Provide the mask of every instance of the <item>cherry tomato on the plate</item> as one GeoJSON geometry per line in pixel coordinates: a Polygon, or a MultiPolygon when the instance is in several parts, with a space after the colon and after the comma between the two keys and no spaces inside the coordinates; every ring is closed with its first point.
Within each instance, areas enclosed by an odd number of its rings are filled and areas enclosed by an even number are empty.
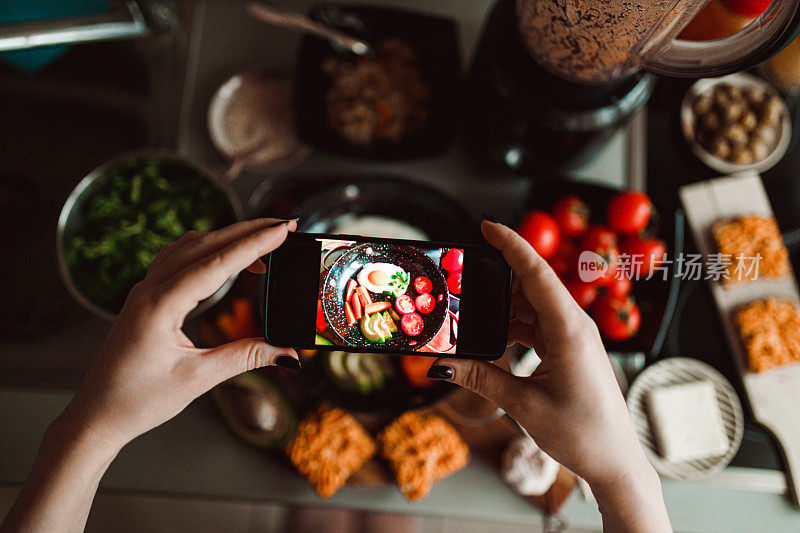
{"type": "Polygon", "coordinates": [[[637,237],[632,237],[623,241],[621,247],[621,252],[627,255],[625,263],[625,269],[630,277],[635,278],[644,278],[651,274],[658,265],[664,260],[666,252],[666,247],[663,241],[656,239],[641,239],[637,237]]]}
{"type": "Polygon", "coordinates": [[[638,332],[641,322],[641,314],[639,308],[630,297],[618,298],[607,296],[598,300],[593,307],[593,315],[602,337],[614,341],[621,341],[629,339],[638,332]]]}
{"type": "Polygon", "coordinates": [[[449,272],[457,272],[462,270],[464,257],[464,253],[462,249],[452,248],[446,252],[441,261],[443,268],[449,272]]]}
{"type": "Polygon", "coordinates": [[[566,278],[572,276],[577,272],[577,268],[579,251],[575,242],[570,239],[563,239],[553,257],[548,262],[555,272],[562,278],[566,278]]]}
{"type": "Polygon", "coordinates": [[[418,276],[414,282],[414,286],[416,291],[421,294],[426,293],[430,293],[433,287],[430,279],[424,276],[418,276]]]}
{"type": "Polygon", "coordinates": [[[652,205],[648,196],[644,193],[637,191],[627,191],[616,194],[610,201],[607,207],[607,221],[610,227],[615,231],[625,234],[637,234],[644,230],[649,222],[652,210],[652,205]]]}
{"type": "Polygon", "coordinates": [[[632,282],[627,274],[618,271],[612,280],[609,281],[607,285],[599,289],[599,294],[602,296],[609,296],[619,298],[625,298],[630,293],[632,286],[632,282]]]}
{"type": "Polygon", "coordinates": [[[427,373],[431,366],[436,361],[436,357],[418,356],[401,356],[401,364],[405,377],[412,386],[419,388],[427,388],[435,384],[436,380],[427,378],[427,373]]]}
{"type": "Polygon", "coordinates": [[[459,296],[461,292],[462,274],[461,272],[455,272],[451,273],[447,280],[447,285],[450,292],[459,296]]]}
{"type": "Polygon", "coordinates": [[[596,299],[598,293],[598,289],[596,285],[591,283],[587,283],[577,279],[565,281],[566,287],[572,296],[582,309],[588,309],[596,299]]]}
{"type": "Polygon", "coordinates": [[[603,258],[608,266],[605,272],[594,282],[598,285],[605,285],[611,281],[616,274],[619,263],[619,251],[617,247],[617,239],[615,234],[607,228],[602,226],[592,226],[584,233],[579,247],[580,251],[591,251],[603,258]]]}
{"type": "Polygon", "coordinates": [[[415,300],[415,305],[417,310],[422,313],[430,313],[435,308],[436,302],[434,298],[431,294],[427,293],[423,293],[418,296],[415,300]]]}
{"type": "Polygon", "coordinates": [[[404,314],[414,312],[415,310],[414,300],[408,294],[404,294],[395,299],[395,308],[399,314],[404,314]]]}
{"type": "Polygon", "coordinates": [[[525,216],[519,228],[518,232],[537,252],[542,257],[547,260],[554,255],[561,241],[561,231],[555,219],[550,215],[542,211],[532,211],[525,216]]]}
{"type": "Polygon", "coordinates": [[[561,230],[565,236],[577,236],[584,232],[588,226],[590,211],[588,205],[582,200],[576,196],[568,195],[558,199],[553,206],[551,211],[561,230]]]}
{"type": "Polygon", "coordinates": [[[411,313],[404,314],[401,319],[401,327],[406,334],[410,336],[416,336],[420,334],[424,327],[424,322],[421,316],[415,312],[409,312],[411,313]]]}

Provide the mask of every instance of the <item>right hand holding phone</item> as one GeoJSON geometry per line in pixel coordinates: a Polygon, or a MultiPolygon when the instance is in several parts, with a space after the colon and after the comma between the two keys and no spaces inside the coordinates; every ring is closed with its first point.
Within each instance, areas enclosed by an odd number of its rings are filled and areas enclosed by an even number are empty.
{"type": "MultiPolygon", "coordinates": [[[[657,493],[659,503],[661,499],[657,476],[647,461],[632,426],[626,406],[595,324],[574,300],[550,267],[523,238],[506,226],[484,220],[482,230],[487,241],[501,252],[515,274],[515,293],[512,298],[512,320],[509,327],[509,343],[519,342],[534,349],[541,359],[540,365],[530,377],[517,377],[490,363],[467,359],[441,358],[433,366],[429,376],[454,382],[479,394],[496,404],[523,426],[545,452],[587,481],[594,491],[602,510],[605,502],[611,516],[615,508],[644,505],[637,496],[657,493]],[[618,500],[621,495],[627,502],[618,500]]],[[[669,523],[661,502],[661,512],[650,516],[648,526],[652,532],[655,523],[669,523]]],[[[639,523],[627,520],[623,513],[615,522],[626,529],[639,523]]]]}

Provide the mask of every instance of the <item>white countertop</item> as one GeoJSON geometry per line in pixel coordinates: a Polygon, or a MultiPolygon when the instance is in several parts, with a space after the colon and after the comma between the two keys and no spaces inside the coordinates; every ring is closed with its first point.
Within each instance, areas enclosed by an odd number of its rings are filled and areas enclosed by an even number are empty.
{"type": "MultiPolygon", "coordinates": [[[[329,500],[321,500],[301,477],[269,455],[248,447],[234,440],[215,413],[209,399],[202,397],[171,421],[137,439],[123,449],[101,482],[101,490],[195,497],[213,499],[279,503],[289,505],[326,505],[392,512],[428,514],[535,524],[541,524],[542,516],[534,507],[511,491],[500,479],[494,469],[475,456],[466,468],[438,483],[427,498],[415,503],[406,502],[394,484],[378,487],[345,487],[329,500]]],[[[730,469],[722,475],[728,485],[735,486],[736,479],[751,478],[746,482],[749,490],[719,487],[720,482],[688,483],[663,481],[663,490],[673,527],[679,531],[792,531],[800,529],[800,512],[791,507],[784,495],[773,492],[781,487],[780,476],[762,475],[760,484],[753,485],[754,478],[742,469],[730,469]]],[[[23,482],[31,466],[40,440],[48,423],[59,414],[72,396],[68,391],[0,388],[0,485],[17,486],[23,482]],[[18,420],[28,420],[21,426],[18,420]]],[[[560,513],[573,528],[600,528],[601,520],[594,502],[586,500],[575,490],[560,513]]]]}
{"type": "MultiPolygon", "coordinates": [[[[270,456],[244,446],[232,438],[205,397],[200,399],[171,421],[134,441],[122,451],[101,483],[101,490],[195,496],[208,499],[345,506],[363,509],[469,517],[537,524],[543,519],[534,507],[508,489],[489,465],[475,457],[466,468],[436,485],[428,497],[414,504],[406,502],[395,487],[345,487],[333,498],[321,501],[302,478],[270,456]]],[[[62,389],[0,388],[0,485],[17,486],[25,480],[46,425],[63,409],[72,394],[64,388],[76,386],[108,325],[84,315],[77,315],[74,325],[62,332],[33,343],[0,346],[0,383],[53,385],[62,389]]],[[[213,165],[222,166],[205,133],[205,109],[215,88],[239,69],[257,64],[289,71],[295,55],[298,36],[241,19],[241,2],[197,1],[190,46],[198,53],[198,62],[190,64],[181,115],[179,149],[213,165]]],[[[800,531],[800,514],[781,493],[786,489],[780,472],[730,468],[715,479],[695,484],[663,481],[664,494],[674,529],[681,531],[800,531]]],[[[502,215],[528,190],[526,178],[474,166],[457,147],[443,157],[393,164],[379,164],[314,153],[297,172],[390,171],[433,185],[461,198],[473,214],[484,212],[502,215]]],[[[454,17],[458,23],[465,65],[492,0],[465,3],[442,0],[388,0],[384,3],[454,17]]],[[[623,130],[589,166],[573,170],[577,176],[623,185],[630,165],[624,154],[630,134],[623,130]]],[[[600,517],[595,504],[575,490],[561,512],[573,527],[600,528],[600,517]]],[[[245,200],[264,177],[244,174],[237,187],[245,200]]],[[[313,2],[305,0],[294,3],[300,11],[313,2]]]]}

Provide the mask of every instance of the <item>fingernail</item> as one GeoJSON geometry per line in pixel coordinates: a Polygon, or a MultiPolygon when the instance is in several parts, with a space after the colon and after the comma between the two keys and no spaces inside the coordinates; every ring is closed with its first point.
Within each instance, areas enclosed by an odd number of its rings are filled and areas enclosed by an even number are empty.
{"type": "Polygon", "coordinates": [[[289,220],[282,220],[277,222],[276,222],[269,226],[267,227],[271,228],[276,227],[283,225],[289,225],[287,224],[291,221],[289,220]]]}
{"type": "Polygon", "coordinates": [[[302,368],[299,360],[287,355],[281,355],[276,358],[275,364],[289,370],[298,371],[302,368]]]}
{"type": "Polygon", "coordinates": [[[433,379],[446,380],[451,380],[454,376],[454,369],[451,367],[443,365],[433,365],[427,373],[427,377],[433,379]]]}
{"type": "Polygon", "coordinates": [[[483,219],[493,223],[501,223],[497,218],[491,215],[486,213],[482,213],[482,215],[481,215],[483,219]]]}

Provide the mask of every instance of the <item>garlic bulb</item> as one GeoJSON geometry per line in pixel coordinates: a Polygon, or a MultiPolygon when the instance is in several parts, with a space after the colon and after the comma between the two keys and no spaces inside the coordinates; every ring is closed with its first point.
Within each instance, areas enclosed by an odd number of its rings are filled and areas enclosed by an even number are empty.
{"type": "Polygon", "coordinates": [[[559,470],[559,464],[539,448],[537,444],[529,436],[521,436],[511,441],[504,452],[502,458],[502,471],[504,480],[521,495],[540,495],[545,493],[555,481],[559,470]]]}

